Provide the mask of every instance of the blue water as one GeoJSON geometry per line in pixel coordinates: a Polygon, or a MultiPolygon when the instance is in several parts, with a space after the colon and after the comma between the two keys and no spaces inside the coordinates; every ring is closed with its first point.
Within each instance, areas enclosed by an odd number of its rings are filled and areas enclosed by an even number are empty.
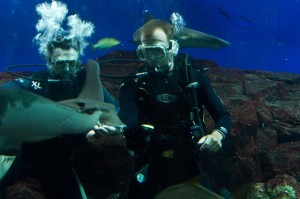
{"type": "MultiPolygon", "coordinates": [[[[179,12],[184,18],[187,23],[186,27],[196,29],[217,36],[230,42],[231,46],[217,50],[205,49],[186,49],[182,52],[188,52],[193,57],[205,59],[212,59],[222,66],[230,68],[252,69],[268,71],[300,73],[300,0],[175,0],[89,0],[85,1],[75,0],[62,0],[68,5],[69,15],[77,13],[81,19],[92,22],[96,25],[95,32],[89,42],[94,43],[104,37],[115,37],[123,43],[108,50],[102,50],[91,51],[87,47],[83,61],[89,58],[96,58],[117,49],[133,50],[137,47],[130,43],[134,31],[143,24],[143,11],[148,10],[157,18],[168,20],[171,12],[179,12]]],[[[39,19],[35,11],[35,5],[46,1],[35,0],[8,0],[1,1],[0,14],[0,72],[6,65],[36,63],[45,63],[39,55],[37,46],[31,41],[36,34],[35,24],[39,19]]]]}

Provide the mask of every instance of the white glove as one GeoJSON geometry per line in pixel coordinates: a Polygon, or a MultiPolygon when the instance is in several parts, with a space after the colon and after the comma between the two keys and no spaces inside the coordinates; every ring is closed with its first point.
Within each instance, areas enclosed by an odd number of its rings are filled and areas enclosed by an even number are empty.
{"type": "Polygon", "coordinates": [[[214,130],[211,134],[204,136],[198,141],[198,144],[201,145],[200,149],[201,151],[205,149],[207,149],[211,151],[215,152],[222,148],[222,144],[221,142],[223,138],[223,136],[218,130],[214,130]]]}

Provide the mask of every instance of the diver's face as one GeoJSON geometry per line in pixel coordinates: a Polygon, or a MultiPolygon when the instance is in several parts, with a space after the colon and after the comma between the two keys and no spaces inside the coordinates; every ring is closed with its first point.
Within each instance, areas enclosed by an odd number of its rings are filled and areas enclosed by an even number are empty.
{"type": "Polygon", "coordinates": [[[137,54],[140,60],[147,61],[150,66],[154,67],[154,68],[157,72],[161,72],[163,73],[167,72],[171,70],[173,65],[173,57],[172,53],[169,52],[169,45],[167,42],[159,40],[154,40],[152,41],[142,42],[141,46],[140,44],[137,50],[137,54]]]}
{"type": "Polygon", "coordinates": [[[75,49],[71,48],[67,49],[57,48],[53,51],[50,61],[50,63],[48,63],[48,68],[50,71],[51,76],[52,74],[52,78],[59,79],[67,79],[72,78],[76,76],[76,73],[79,67],[78,58],[79,60],[79,54],[75,49]]]}

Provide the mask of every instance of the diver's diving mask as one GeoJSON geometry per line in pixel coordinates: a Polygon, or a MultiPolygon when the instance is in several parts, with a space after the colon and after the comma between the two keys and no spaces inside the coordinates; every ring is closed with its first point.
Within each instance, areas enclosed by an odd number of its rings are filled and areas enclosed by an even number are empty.
{"type": "Polygon", "coordinates": [[[170,49],[169,50],[169,45],[164,42],[160,42],[158,43],[149,45],[147,44],[142,44],[138,46],[137,51],[137,55],[140,60],[144,61],[157,60],[161,60],[166,58],[167,57],[167,53],[170,49]]]}
{"type": "Polygon", "coordinates": [[[179,48],[179,47],[178,43],[174,40],[170,40],[169,44],[159,40],[157,40],[156,43],[151,42],[151,46],[150,43],[144,43],[138,46],[137,50],[137,54],[140,60],[148,62],[150,66],[152,66],[155,71],[163,73],[169,71],[173,64],[173,56],[177,55],[179,48]]]}
{"type": "Polygon", "coordinates": [[[78,63],[78,61],[76,60],[59,60],[57,61],[53,61],[53,66],[56,68],[73,68],[77,67],[78,63]]]}
{"type": "Polygon", "coordinates": [[[51,58],[50,66],[49,64],[51,74],[56,78],[61,78],[74,77],[79,67],[78,68],[79,64],[78,58],[79,60],[79,54],[76,50],[72,48],[68,49],[67,49],[58,48],[54,49],[53,54],[51,58]]]}
{"type": "Polygon", "coordinates": [[[168,56],[168,53],[173,55],[173,56],[177,55],[179,49],[179,45],[178,44],[175,40],[170,40],[169,44],[163,41],[157,40],[156,42],[152,43],[152,42],[149,44],[147,43],[139,45],[136,51],[137,53],[138,58],[143,61],[163,60],[164,59],[168,56]]]}
{"type": "Polygon", "coordinates": [[[138,58],[143,61],[160,60],[164,59],[166,58],[168,53],[170,53],[175,56],[178,53],[179,47],[178,43],[174,40],[170,40],[169,44],[159,40],[154,43],[149,44],[147,43],[139,45],[136,51],[137,53],[138,58]]]}

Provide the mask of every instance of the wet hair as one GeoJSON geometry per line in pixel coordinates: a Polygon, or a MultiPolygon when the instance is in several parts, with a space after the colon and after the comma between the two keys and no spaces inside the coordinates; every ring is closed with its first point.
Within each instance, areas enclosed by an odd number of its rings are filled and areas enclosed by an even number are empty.
{"type": "Polygon", "coordinates": [[[56,48],[60,48],[66,50],[72,48],[79,52],[80,50],[80,42],[79,40],[75,38],[69,39],[64,38],[60,36],[57,36],[55,40],[49,42],[47,46],[47,49],[50,56],[52,55],[52,54],[56,48]]]}
{"type": "Polygon", "coordinates": [[[146,40],[151,40],[153,37],[155,30],[159,28],[160,29],[166,34],[167,38],[169,41],[173,39],[174,37],[175,29],[174,31],[174,26],[163,20],[155,19],[153,20],[151,20],[146,23],[139,29],[135,32],[133,37],[136,42],[141,43],[141,35],[143,34],[144,37],[148,39],[146,40]]]}

